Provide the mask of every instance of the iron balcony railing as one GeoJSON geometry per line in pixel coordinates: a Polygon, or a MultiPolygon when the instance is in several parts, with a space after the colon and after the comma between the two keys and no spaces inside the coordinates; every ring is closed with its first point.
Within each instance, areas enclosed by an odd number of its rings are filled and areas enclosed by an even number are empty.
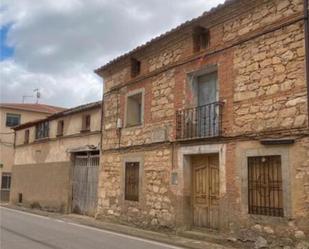
{"type": "Polygon", "coordinates": [[[176,140],[183,140],[199,138],[216,137],[221,135],[222,123],[222,112],[223,102],[216,102],[205,105],[192,108],[184,109],[176,111],[176,140]]]}

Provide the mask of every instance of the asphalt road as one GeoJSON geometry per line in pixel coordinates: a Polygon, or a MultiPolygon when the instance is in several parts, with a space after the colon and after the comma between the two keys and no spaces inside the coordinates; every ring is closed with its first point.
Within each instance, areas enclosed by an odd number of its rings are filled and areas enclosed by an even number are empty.
{"type": "Polygon", "coordinates": [[[31,214],[1,207],[0,210],[1,215],[0,216],[1,231],[0,236],[1,241],[0,248],[3,249],[180,249],[180,248],[152,241],[116,233],[98,229],[56,219],[31,214]]]}

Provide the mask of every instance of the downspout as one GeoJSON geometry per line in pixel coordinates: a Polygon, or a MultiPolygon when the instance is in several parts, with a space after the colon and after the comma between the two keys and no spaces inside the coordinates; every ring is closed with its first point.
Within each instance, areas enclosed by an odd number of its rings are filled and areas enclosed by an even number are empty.
{"type": "Polygon", "coordinates": [[[102,146],[103,140],[103,134],[104,128],[103,130],[104,120],[104,98],[102,95],[101,108],[101,113],[100,128],[100,155],[102,155],[103,145],[102,146]]]}
{"type": "Polygon", "coordinates": [[[307,102],[308,120],[308,128],[309,126],[309,29],[308,10],[308,0],[304,0],[304,25],[305,41],[306,67],[306,74],[307,92],[307,102]]]}

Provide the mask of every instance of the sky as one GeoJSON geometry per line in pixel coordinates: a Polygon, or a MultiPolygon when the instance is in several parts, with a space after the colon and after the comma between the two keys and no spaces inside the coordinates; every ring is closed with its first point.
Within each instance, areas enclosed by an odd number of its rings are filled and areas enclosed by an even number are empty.
{"type": "Polygon", "coordinates": [[[30,96],[25,98],[26,104],[35,102],[33,89],[39,88],[41,95],[40,103],[66,107],[70,107],[102,99],[103,81],[93,71],[116,57],[146,42],[152,38],[184,22],[200,15],[205,11],[225,1],[223,0],[96,0],[67,0],[63,1],[47,0],[0,0],[0,102],[22,102],[23,96],[30,96]]]}

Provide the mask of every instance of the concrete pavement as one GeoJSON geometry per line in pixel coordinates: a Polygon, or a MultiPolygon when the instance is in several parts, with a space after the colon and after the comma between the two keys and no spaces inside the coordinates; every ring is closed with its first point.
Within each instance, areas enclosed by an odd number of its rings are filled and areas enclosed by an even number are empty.
{"type": "Polygon", "coordinates": [[[169,249],[179,249],[181,248],[153,241],[99,229],[77,224],[71,222],[27,213],[11,209],[0,207],[1,217],[1,249],[87,249],[169,249]]]}

